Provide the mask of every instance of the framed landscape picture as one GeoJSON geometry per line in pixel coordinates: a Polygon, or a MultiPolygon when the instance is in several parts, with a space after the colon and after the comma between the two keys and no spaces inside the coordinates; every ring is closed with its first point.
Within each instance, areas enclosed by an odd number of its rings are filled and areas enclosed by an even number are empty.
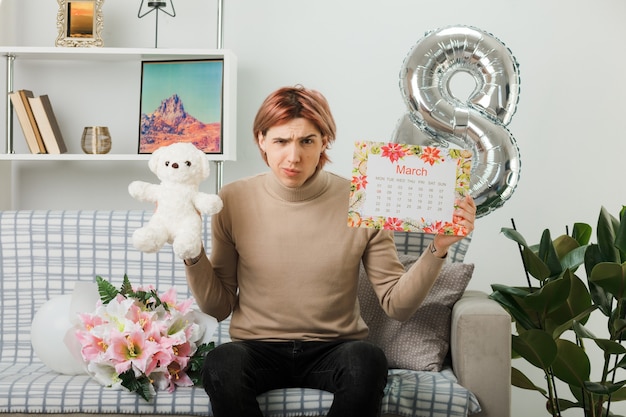
{"type": "Polygon", "coordinates": [[[190,142],[207,154],[222,154],[224,150],[223,123],[224,65],[223,59],[199,59],[195,60],[142,61],[139,137],[138,154],[150,154],[160,147],[179,142],[190,142]]]}
{"type": "Polygon", "coordinates": [[[102,5],[104,0],[57,0],[59,7],[57,15],[57,22],[58,36],[55,42],[55,46],[74,47],[99,47],[103,46],[102,34],[103,26],[103,20],[102,5]]]}

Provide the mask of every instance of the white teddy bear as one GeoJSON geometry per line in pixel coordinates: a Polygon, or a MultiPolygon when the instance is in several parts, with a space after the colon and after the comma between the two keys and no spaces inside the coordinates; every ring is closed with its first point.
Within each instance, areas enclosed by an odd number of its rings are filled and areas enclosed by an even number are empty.
{"type": "Polygon", "coordinates": [[[130,195],[135,199],[156,204],[156,209],[147,225],[133,232],[133,244],[139,250],[150,253],[159,251],[166,242],[172,244],[174,253],[182,260],[198,256],[202,246],[202,229],[201,214],[211,215],[219,212],[223,206],[222,200],[216,195],[199,192],[199,185],[210,173],[209,162],[205,154],[191,143],[175,143],[157,149],[150,157],[149,168],[162,181],[158,185],[140,181],[133,181],[128,188],[130,195]]]}

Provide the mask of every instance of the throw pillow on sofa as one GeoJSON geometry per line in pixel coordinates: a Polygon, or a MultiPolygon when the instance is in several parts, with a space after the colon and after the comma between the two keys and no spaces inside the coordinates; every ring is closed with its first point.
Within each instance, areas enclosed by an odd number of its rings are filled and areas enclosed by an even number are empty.
{"type": "MultiPolygon", "coordinates": [[[[362,265],[360,270],[358,295],[363,318],[370,330],[368,340],[382,348],[387,357],[390,368],[397,368],[440,372],[449,348],[452,307],[464,292],[473,274],[474,264],[451,263],[444,265],[436,282],[418,310],[411,318],[404,322],[389,318],[382,309],[362,265]]],[[[419,257],[409,255],[400,255],[400,259],[407,270],[419,257]]]]}

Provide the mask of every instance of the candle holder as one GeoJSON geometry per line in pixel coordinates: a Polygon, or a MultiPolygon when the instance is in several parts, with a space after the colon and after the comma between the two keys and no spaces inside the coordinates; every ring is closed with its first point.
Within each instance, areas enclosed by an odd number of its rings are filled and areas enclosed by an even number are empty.
{"type": "Polygon", "coordinates": [[[111,136],[108,127],[104,126],[88,126],[84,128],[81,140],[81,146],[84,152],[88,154],[105,154],[109,152],[111,148],[111,136]]]}
{"type": "Polygon", "coordinates": [[[140,6],[138,13],[138,18],[142,18],[151,13],[155,11],[155,48],[159,47],[158,46],[158,16],[160,12],[172,17],[176,17],[176,14],[173,3],[173,0],[169,0],[170,7],[168,9],[167,4],[169,2],[163,1],[147,1],[147,11],[145,11],[144,6],[144,0],[142,0],[140,6]]]}

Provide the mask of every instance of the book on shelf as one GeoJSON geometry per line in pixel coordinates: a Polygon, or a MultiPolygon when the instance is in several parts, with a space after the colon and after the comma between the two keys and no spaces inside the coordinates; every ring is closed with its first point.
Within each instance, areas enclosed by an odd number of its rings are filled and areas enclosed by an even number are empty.
{"type": "Polygon", "coordinates": [[[28,90],[19,90],[14,92],[9,93],[10,99],[25,137],[30,152],[35,154],[46,153],[46,150],[44,145],[38,128],[36,124],[28,98],[34,96],[32,92],[28,90]]]}
{"type": "Polygon", "coordinates": [[[47,153],[44,142],[42,137],[29,101],[29,98],[35,97],[32,91],[22,89],[18,91],[24,103],[25,108],[27,112],[29,119],[34,131],[40,153],[47,153]]]}
{"type": "Polygon", "coordinates": [[[35,97],[28,98],[46,149],[48,154],[59,154],[66,153],[67,149],[60,129],[56,118],[48,95],[42,95],[35,97]]]}

